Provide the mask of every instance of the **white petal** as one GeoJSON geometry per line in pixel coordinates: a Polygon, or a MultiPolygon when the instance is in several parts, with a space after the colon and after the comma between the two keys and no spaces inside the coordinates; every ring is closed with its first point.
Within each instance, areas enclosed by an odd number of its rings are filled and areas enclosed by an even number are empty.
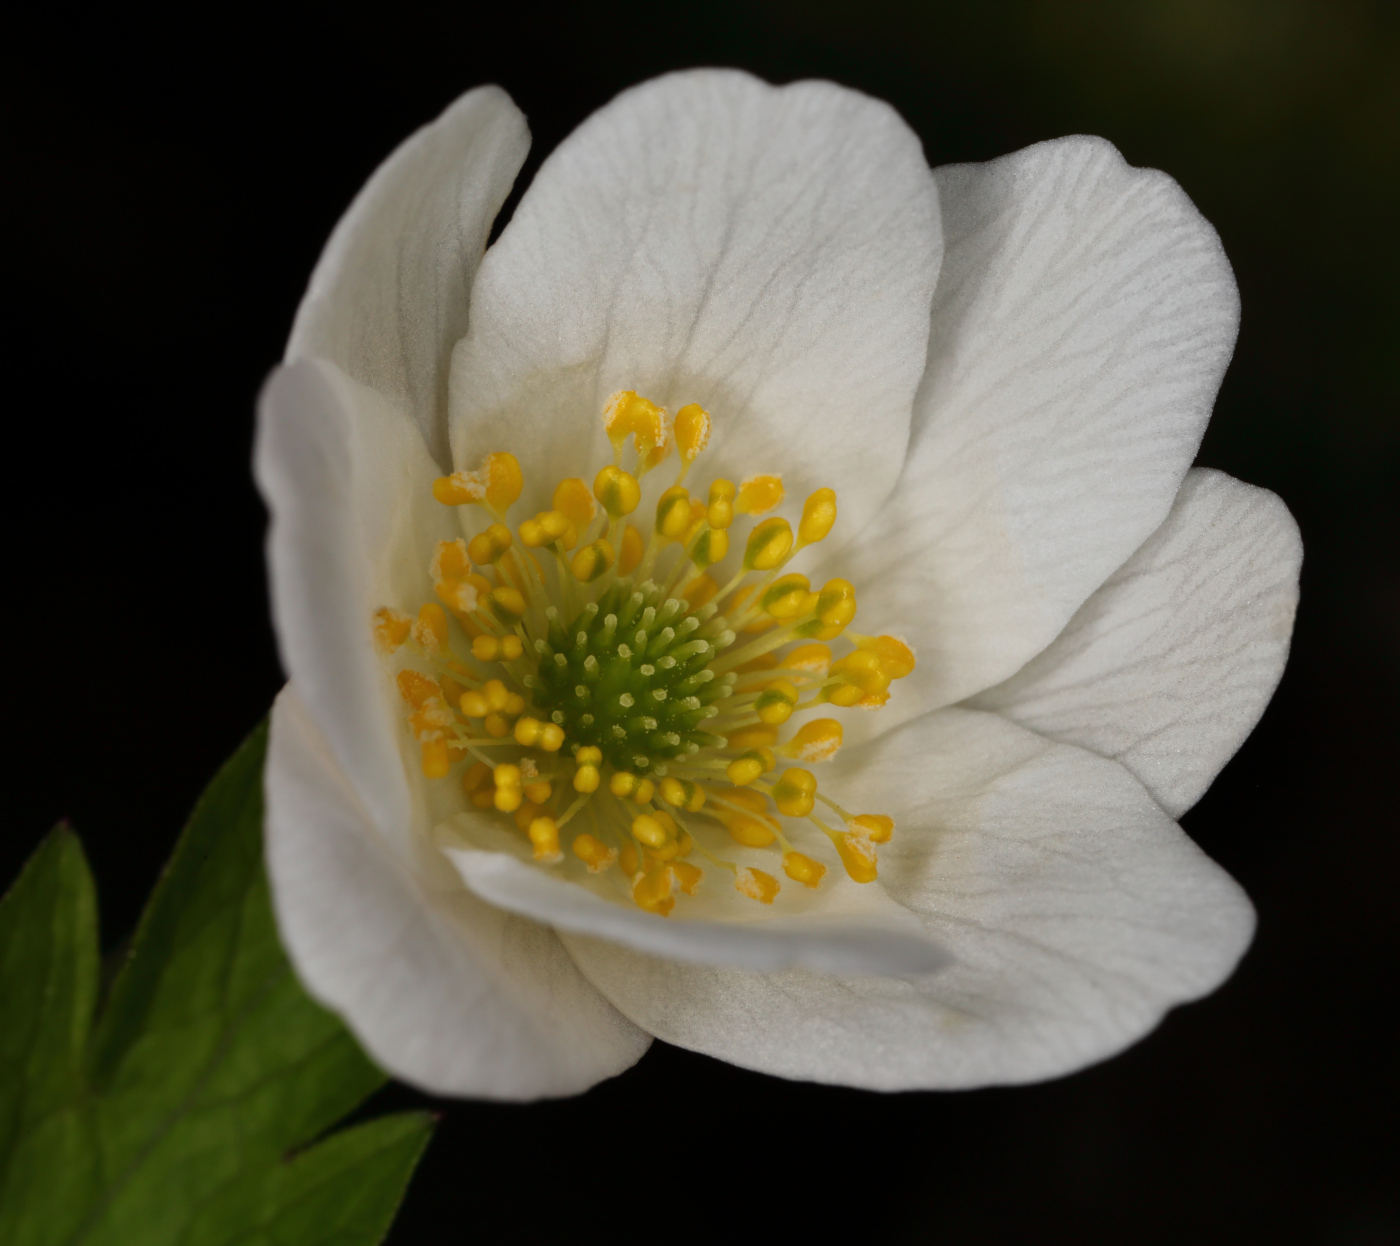
{"type": "Polygon", "coordinates": [[[672,409],[698,401],[715,417],[714,434],[702,471],[741,479],[759,471],[784,472],[790,496],[830,483],[840,489],[844,523],[860,524],[893,486],[907,443],[910,408],[927,349],[928,310],[940,255],[937,195],[917,138],[888,106],[830,83],[804,82],[778,89],[736,71],[701,70],[668,76],[627,91],[583,124],[545,163],[477,275],[469,334],[453,356],[450,433],[456,462],[471,467],[489,450],[512,449],[533,474],[576,474],[606,461],[599,413],[610,392],[631,388],[672,409]]]}
{"type": "Polygon", "coordinates": [[[1048,737],[1078,745],[1122,762],[1175,818],[1193,805],[1257,723],[1281,676],[1286,661],[1297,602],[1302,549],[1296,524],[1279,497],[1214,471],[1197,469],[1188,474],[1168,520],[1083,606],[1057,640],[1009,680],[973,699],[973,707],[993,710],[1048,737]]]}
{"type": "Polygon", "coordinates": [[[392,711],[397,697],[372,644],[373,612],[382,605],[412,611],[433,596],[427,568],[436,541],[457,535],[455,515],[432,499],[431,484],[436,470],[416,426],[378,394],[350,380],[331,364],[303,362],[278,369],[267,382],[259,403],[255,472],[271,516],[267,545],[273,610],[283,667],[295,683],[337,761],[381,829],[402,840],[410,822],[410,797],[400,756],[402,728],[392,711]]]}
{"type": "Polygon", "coordinates": [[[946,253],[935,300],[927,376],[918,396],[909,460],[896,495],[869,532],[858,585],[868,626],[907,636],[918,647],[919,667],[891,702],[885,730],[906,715],[965,698],[1006,678],[1051,642],[1085,600],[1163,522],[1198,444],[1236,337],[1237,291],[1218,238],[1175,182],[1160,172],[1131,168],[1105,141],[1082,137],[1044,143],[990,163],[939,168],[946,253]]]}
{"type": "Polygon", "coordinates": [[[447,375],[451,350],[466,331],[469,291],[494,219],[526,155],[530,138],[522,114],[499,87],[481,87],[462,96],[437,119],[408,138],[375,172],[336,227],[318,263],[297,313],[285,359],[319,358],[335,363],[354,379],[380,392],[412,416],[439,462],[448,462],[446,423],[447,375]]]}
{"type": "MultiPolygon", "coordinates": [[[[603,899],[591,891],[503,853],[446,849],[468,886],[485,901],[564,931],[594,935],[631,949],[686,962],[769,970],[797,966],[842,973],[926,974],[945,967],[949,957],[910,921],[908,930],[891,921],[853,920],[840,912],[815,907],[810,915],[735,922],[674,920],[603,899]]],[[[718,879],[707,880],[706,889],[724,888],[728,878],[717,869],[718,879]]]]}
{"type": "Polygon", "coordinates": [[[918,720],[843,758],[835,790],[851,808],[882,809],[896,817],[895,839],[881,849],[881,886],[920,917],[926,929],[955,959],[942,973],[915,979],[828,976],[801,969],[768,974],[686,965],[632,953],[595,939],[561,936],[585,973],[629,1017],[660,1038],[748,1067],[783,1076],[878,1089],[951,1088],[1031,1081],[1063,1074],[1116,1052],[1150,1030],[1170,1006],[1212,991],[1234,967],[1252,935],[1253,911],[1240,889],[1191,842],[1121,766],[1070,746],[1053,744],[994,715],[951,708],[918,720]]]}
{"type": "Polygon", "coordinates": [[[266,774],[268,866],[280,932],[305,986],[317,999],[340,1014],[373,1057],[389,1072],[432,1092],[521,1100],[577,1093],[635,1063],[651,1042],[586,983],[550,929],[495,908],[465,891],[442,863],[445,879],[430,876],[431,861],[409,864],[386,843],[334,762],[292,686],[276,702],[266,774]]]}

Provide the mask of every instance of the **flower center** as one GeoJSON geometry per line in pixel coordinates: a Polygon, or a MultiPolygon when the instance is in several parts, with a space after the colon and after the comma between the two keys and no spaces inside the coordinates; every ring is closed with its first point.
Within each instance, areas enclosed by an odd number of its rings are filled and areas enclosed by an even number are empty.
{"type": "Polygon", "coordinates": [[[889,841],[894,822],[881,814],[850,814],[822,791],[810,769],[785,763],[828,761],[842,745],[842,726],[834,717],[811,718],[785,740],[778,734],[795,714],[826,705],[878,709],[888,698],[888,685],[915,667],[911,649],[898,638],[854,633],[855,587],[839,577],[814,590],[807,577],[784,569],[800,550],[825,538],[836,520],[836,494],[820,488],[807,499],[796,531],[781,517],[762,518],[748,531],[738,568],[721,584],[715,569],[727,559],[735,517],[763,515],[781,505],[785,491],[777,475],[713,481],[703,501],[683,484],[710,437],[711,416],[693,403],[674,416],[629,390],[611,397],[602,416],[615,456],[589,486],[579,477],[559,482],[549,509],[508,528],[505,516],[524,488],[519,462],[508,452],[490,454],[479,470],[438,478],[433,495],[445,506],[482,505],[492,520],[472,537],[440,542],[429,565],[438,599],[412,616],[386,606],[375,614],[375,641],[397,666],[397,683],[428,779],[457,779],[471,804],[512,819],[542,865],[568,868],[568,854],[594,875],[615,871],[620,892],[648,911],[668,915],[680,894],[695,895],[705,875],[695,856],[730,875],[738,892],[770,905],[782,887],[774,872],[725,858],[734,845],[775,854],[788,879],[817,888],[831,851],[857,883],[877,877],[876,844],[889,841]],[[648,537],[626,519],[640,508],[646,478],[675,448],[680,465],[674,483],[660,493],[648,537]],[[799,820],[800,851],[779,817],[799,820]],[[828,641],[852,646],[837,658],[828,641]]]}

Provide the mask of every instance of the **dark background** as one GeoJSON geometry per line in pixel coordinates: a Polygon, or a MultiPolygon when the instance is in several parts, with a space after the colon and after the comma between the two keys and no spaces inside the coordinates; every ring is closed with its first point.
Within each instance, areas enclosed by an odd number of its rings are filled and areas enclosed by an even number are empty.
{"type": "MultiPolygon", "coordinates": [[[[1128,1053],[1064,1080],[1031,1088],[888,1096],[778,1082],[658,1044],[636,1069],[576,1100],[520,1108],[450,1102],[391,1242],[491,1240],[593,1227],[615,1237],[793,1235],[857,1213],[862,1240],[961,1243],[1400,1242],[1395,1080],[1397,748],[1400,641],[1400,433],[1396,394],[1400,246],[1400,5],[1388,3],[853,4],[617,5],[557,12],[533,6],[385,8],[378,19],[297,10],[176,24],[129,16],[96,23],[66,10],[6,36],[4,155],[7,449],[4,459],[7,720],[2,884],[60,814],[81,830],[98,878],[108,944],[127,934],[199,788],[267,708],[281,681],[268,621],[261,548],[264,517],[248,476],[253,405],[325,236],[362,181],[395,144],[473,84],[501,82],[530,117],[538,159],[617,89],[676,66],[735,64],[774,80],[826,76],[891,100],[921,135],[931,163],[986,159],[1044,138],[1085,131],[1110,137],[1132,163],[1168,170],[1220,231],[1243,293],[1243,332],[1199,460],[1280,493],[1301,524],[1307,554],[1291,666],[1263,723],[1184,824],[1259,906],[1259,936],[1235,977],[1211,999],[1180,1010],[1128,1053]]],[[[417,1100],[392,1088],[381,1104],[417,1100]]]]}

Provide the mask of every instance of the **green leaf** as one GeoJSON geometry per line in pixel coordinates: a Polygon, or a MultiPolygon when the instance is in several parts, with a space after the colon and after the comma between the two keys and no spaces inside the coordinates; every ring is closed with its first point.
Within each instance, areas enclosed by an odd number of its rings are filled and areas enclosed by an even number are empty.
{"type": "Polygon", "coordinates": [[[95,1003],[98,974],[96,895],[78,837],[62,824],[48,834],[0,905],[0,1242],[21,1241],[10,1225],[42,1211],[46,1199],[69,1201],[90,1186],[92,1152],[85,1146],[82,1104],[85,1050],[95,1003]],[[59,1167],[50,1166],[49,1156],[62,1158],[59,1167]]]}
{"type": "Polygon", "coordinates": [[[230,760],[201,798],[144,914],[94,1031],[91,1022],[97,979],[95,900],[77,837],[61,828],[40,848],[0,910],[0,1005],[7,1090],[0,1099],[0,1241],[17,1246],[179,1246],[231,1242],[370,1244],[381,1240],[432,1127],[420,1113],[371,1122],[301,1150],[385,1081],[337,1019],[305,995],[278,943],[262,861],[262,771],[267,731],[261,727],[230,760]]]}

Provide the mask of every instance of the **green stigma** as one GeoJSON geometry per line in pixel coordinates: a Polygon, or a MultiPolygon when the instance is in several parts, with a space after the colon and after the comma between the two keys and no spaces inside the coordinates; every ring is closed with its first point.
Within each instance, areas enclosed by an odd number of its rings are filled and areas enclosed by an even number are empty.
{"type": "Polygon", "coordinates": [[[723,748],[726,740],[699,728],[719,712],[713,703],[729,695],[736,675],[715,676],[709,665],[736,638],[712,602],[692,612],[686,600],[667,596],[651,579],[634,588],[631,579],[621,579],[565,626],[556,607],[547,608],[548,636],[534,641],[539,671],[525,680],[538,713],[563,729],[568,753],[592,744],[616,769],[666,775],[666,763],[708,748],[723,748]]]}

